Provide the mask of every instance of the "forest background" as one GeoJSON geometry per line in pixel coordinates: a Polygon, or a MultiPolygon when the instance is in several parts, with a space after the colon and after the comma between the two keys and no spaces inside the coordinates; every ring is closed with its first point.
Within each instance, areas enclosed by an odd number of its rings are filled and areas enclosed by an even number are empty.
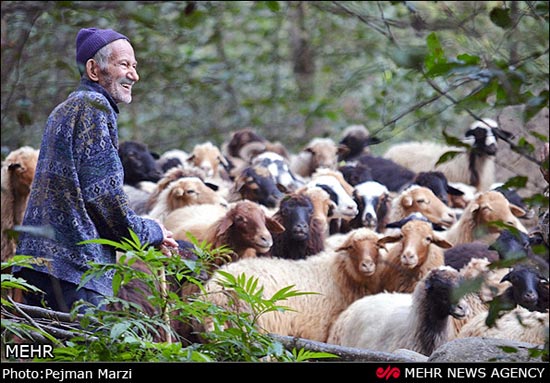
{"type": "Polygon", "coordinates": [[[497,158],[499,182],[518,175],[529,177],[522,194],[540,193],[545,185],[535,163],[536,151],[548,137],[548,2],[534,1],[411,2],[407,1],[355,2],[351,1],[314,2],[300,1],[142,1],[124,2],[102,1],[3,1],[1,5],[1,132],[2,158],[11,150],[26,144],[38,148],[47,116],[76,87],[79,77],[75,63],[75,36],[82,27],[114,28],[130,38],[135,49],[141,79],[134,88],[132,104],[122,106],[119,121],[119,140],[141,140],[157,153],[176,148],[190,151],[195,144],[209,141],[221,146],[235,130],[250,126],[269,140],[282,142],[290,152],[298,152],[314,137],[330,137],[338,142],[345,127],[361,123],[382,142],[371,149],[378,156],[394,143],[411,140],[446,141],[443,132],[460,138],[476,116],[497,119],[503,128],[515,134],[513,149],[502,141],[497,158]]]}

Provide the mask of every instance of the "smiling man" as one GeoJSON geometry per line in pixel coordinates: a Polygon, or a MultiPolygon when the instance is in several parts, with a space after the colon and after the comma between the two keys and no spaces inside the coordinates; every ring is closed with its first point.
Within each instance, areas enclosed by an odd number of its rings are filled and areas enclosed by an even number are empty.
{"type": "Polygon", "coordinates": [[[141,242],[160,247],[178,247],[171,233],[156,221],[137,216],[129,207],[128,199],[123,190],[124,171],[118,153],[118,133],[117,129],[118,103],[130,103],[132,99],[132,87],[139,79],[133,47],[127,37],[111,29],[84,28],[79,31],[76,40],[76,60],[81,76],[80,86],[62,103],[55,108],[48,118],[41,145],[38,163],[23,223],[24,226],[45,227],[52,229],[53,235],[45,237],[23,232],[19,239],[17,254],[46,258],[48,262],[29,269],[14,269],[15,273],[44,291],[46,295],[26,294],[26,304],[41,305],[43,300],[54,310],[69,311],[74,302],[81,299],[99,305],[103,296],[112,295],[112,274],[108,273],[87,282],[83,288],[77,288],[84,273],[90,268],[89,263],[110,264],[116,261],[114,248],[93,243],[82,245],[80,241],[102,238],[118,241],[129,236],[129,228],[137,234],[141,242]]]}

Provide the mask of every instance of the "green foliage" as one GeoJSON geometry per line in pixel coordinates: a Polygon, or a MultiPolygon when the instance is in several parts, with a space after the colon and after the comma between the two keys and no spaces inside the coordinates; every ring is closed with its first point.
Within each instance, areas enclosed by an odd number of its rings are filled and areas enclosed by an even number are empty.
{"type": "MultiPolygon", "coordinates": [[[[82,278],[81,285],[98,275],[108,272],[113,274],[114,297],[106,297],[98,308],[82,301],[73,308],[72,315],[78,319],[79,328],[71,330],[74,335],[61,343],[51,335],[32,325],[7,319],[2,321],[4,342],[11,342],[5,334],[15,335],[23,339],[32,338],[32,333],[40,333],[57,346],[53,349],[55,361],[127,361],[150,362],[187,361],[201,362],[224,361],[301,361],[333,357],[331,354],[300,351],[288,351],[278,342],[257,328],[257,319],[268,312],[288,310],[280,303],[289,298],[309,293],[295,290],[292,286],[285,287],[269,298],[263,297],[263,287],[259,285],[257,278],[241,275],[237,277],[221,272],[223,287],[236,293],[236,297],[249,307],[250,311],[245,313],[219,307],[200,298],[204,290],[199,275],[203,272],[212,269],[214,259],[228,253],[229,249],[213,249],[191,237],[195,248],[196,260],[184,259],[176,253],[166,255],[146,244],[141,244],[136,234],[130,231],[130,235],[119,242],[103,239],[85,241],[115,247],[118,252],[118,263],[111,265],[90,264],[91,268],[82,278]],[[217,324],[214,331],[200,334],[206,343],[190,343],[185,337],[189,333],[178,331],[195,323],[203,323],[207,317],[217,324]],[[128,301],[125,294],[120,295],[125,288],[126,294],[133,290],[137,297],[141,296],[144,306],[133,299],[128,301]],[[197,294],[183,295],[182,290],[191,285],[197,286],[197,294]],[[85,314],[76,316],[80,308],[85,308],[85,314]]],[[[30,283],[2,274],[2,291],[7,288],[35,289],[30,283]]],[[[13,265],[30,265],[31,258],[17,256],[1,268],[13,265]]]]}

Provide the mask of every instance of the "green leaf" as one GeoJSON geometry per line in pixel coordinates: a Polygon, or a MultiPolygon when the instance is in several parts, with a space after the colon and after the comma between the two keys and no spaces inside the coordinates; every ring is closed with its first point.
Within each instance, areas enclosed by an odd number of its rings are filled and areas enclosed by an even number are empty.
{"type": "Polygon", "coordinates": [[[447,145],[458,147],[463,147],[468,149],[472,148],[467,144],[463,142],[462,141],[462,140],[455,136],[449,135],[444,129],[442,133],[442,134],[444,138],[447,145]]]}
{"type": "MultiPolygon", "coordinates": [[[[428,35],[426,40],[428,49],[428,52],[425,56],[424,63],[429,73],[436,65],[440,66],[444,66],[447,62],[446,58],[445,58],[443,49],[436,34],[432,32],[428,35]]],[[[448,69],[443,72],[440,73],[445,73],[448,69]]],[[[441,71],[441,69],[438,70],[441,71]]]]}
{"type": "Polygon", "coordinates": [[[465,153],[461,151],[449,151],[441,155],[441,156],[435,164],[436,166],[449,161],[459,155],[463,153],[465,153]]]}
{"type": "Polygon", "coordinates": [[[508,353],[517,353],[518,351],[518,349],[514,347],[508,346],[498,346],[503,352],[508,353]]]}
{"type": "Polygon", "coordinates": [[[280,10],[280,6],[278,1],[266,1],[264,2],[268,9],[269,9],[274,12],[278,12],[280,10]]]}
{"type": "Polygon", "coordinates": [[[523,188],[526,186],[528,180],[528,176],[518,176],[508,179],[502,186],[502,188],[507,189],[514,188],[518,189],[523,188]]]}
{"type": "Polygon", "coordinates": [[[540,92],[538,96],[528,99],[525,105],[522,116],[524,124],[532,118],[541,110],[546,107],[548,107],[549,101],[549,94],[548,90],[543,90],[545,91],[540,92]]]}
{"type": "Polygon", "coordinates": [[[489,14],[490,20],[496,25],[504,29],[508,29],[513,25],[512,20],[510,16],[510,9],[506,8],[507,9],[499,8],[497,7],[492,9],[489,14]]]}

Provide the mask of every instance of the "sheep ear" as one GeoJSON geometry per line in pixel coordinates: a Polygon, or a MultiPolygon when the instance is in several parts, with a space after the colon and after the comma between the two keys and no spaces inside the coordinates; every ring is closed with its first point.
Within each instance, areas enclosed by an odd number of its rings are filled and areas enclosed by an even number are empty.
{"type": "Polygon", "coordinates": [[[510,204],[510,209],[513,215],[517,217],[521,217],[525,216],[526,212],[526,211],[516,205],[512,204],[510,204]]]}
{"type": "Polygon", "coordinates": [[[473,213],[477,212],[480,208],[480,205],[476,203],[475,203],[473,204],[472,204],[471,208],[471,212],[473,213]]]}
{"type": "Polygon", "coordinates": [[[344,145],[338,145],[337,150],[337,155],[347,155],[350,151],[349,147],[348,147],[344,145]]]}
{"type": "Polygon", "coordinates": [[[448,249],[453,247],[453,244],[442,238],[434,235],[433,237],[433,241],[432,242],[439,247],[443,248],[444,249],[448,249]]]}
{"type": "Polygon", "coordinates": [[[413,205],[413,198],[410,196],[404,196],[402,200],[402,206],[407,207],[409,207],[413,205]]]}
{"type": "Polygon", "coordinates": [[[280,224],[280,223],[269,217],[265,217],[267,218],[265,220],[267,229],[272,233],[278,234],[283,232],[285,231],[285,227],[280,224]]]}
{"type": "Polygon", "coordinates": [[[500,281],[500,283],[504,282],[506,281],[511,282],[510,279],[511,272],[510,272],[505,275],[503,277],[500,281]]]}
{"type": "Polygon", "coordinates": [[[219,186],[209,182],[203,182],[206,186],[215,191],[218,191],[219,190],[219,186]]]}
{"type": "Polygon", "coordinates": [[[186,161],[188,162],[192,162],[194,160],[195,156],[196,155],[192,154],[188,157],[187,157],[186,161]]]}
{"type": "Polygon", "coordinates": [[[448,194],[456,196],[460,196],[464,195],[464,192],[460,190],[449,185],[448,184],[446,190],[448,194]]]}
{"type": "Polygon", "coordinates": [[[218,228],[217,232],[217,236],[220,236],[226,233],[227,231],[233,224],[234,223],[232,218],[226,217],[222,220],[222,221],[218,228]]]}
{"type": "Polygon", "coordinates": [[[346,244],[344,244],[339,247],[335,249],[335,252],[346,251],[351,249],[352,247],[351,245],[344,243],[346,244]]]}
{"type": "Polygon", "coordinates": [[[402,235],[400,234],[396,234],[398,235],[391,235],[381,238],[377,241],[377,245],[381,247],[385,246],[386,243],[391,243],[398,242],[400,239],[401,241],[402,235]]]}

